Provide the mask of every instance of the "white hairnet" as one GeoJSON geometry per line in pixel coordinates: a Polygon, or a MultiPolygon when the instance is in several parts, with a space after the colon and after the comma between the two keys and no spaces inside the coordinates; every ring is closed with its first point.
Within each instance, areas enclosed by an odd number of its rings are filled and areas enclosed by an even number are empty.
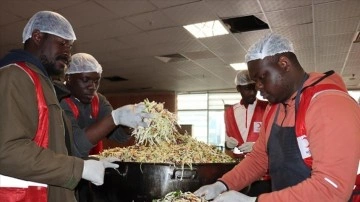
{"type": "Polygon", "coordinates": [[[69,65],[65,72],[65,74],[85,73],[92,72],[96,72],[100,74],[102,73],[102,67],[98,62],[92,55],[85,53],[78,53],[73,55],[72,55],[70,64],[69,65]]]}
{"type": "Polygon", "coordinates": [[[243,70],[238,72],[235,78],[235,84],[238,85],[246,85],[250,84],[255,83],[254,81],[250,79],[249,73],[248,70],[243,70]]]}
{"type": "Polygon", "coordinates": [[[274,56],[275,54],[287,52],[294,52],[293,46],[291,42],[289,40],[282,36],[275,34],[271,33],[271,34],[266,35],[250,47],[245,57],[245,61],[247,64],[247,62],[259,59],[263,59],[268,56],[274,56]]]}
{"type": "Polygon", "coordinates": [[[40,11],[33,15],[28,22],[25,27],[23,31],[23,43],[32,36],[32,32],[37,28],[40,32],[55,35],[64,39],[69,40],[76,40],[76,37],[73,29],[71,25],[67,19],[66,19],[61,15],[55,12],[49,11],[40,11]]]}

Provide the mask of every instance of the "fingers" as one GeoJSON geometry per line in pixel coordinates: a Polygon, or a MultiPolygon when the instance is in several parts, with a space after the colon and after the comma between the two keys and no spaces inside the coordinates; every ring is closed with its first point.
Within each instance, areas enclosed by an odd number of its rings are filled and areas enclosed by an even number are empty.
{"type": "Polygon", "coordinates": [[[200,197],[201,197],[205,195],[206,193],[206,189],[203,187],[200,188],[193,193],[197,196],[200,197]]]}
{"type": "Polygon", "coordinates": [[[254,142],[246,142],[244,143],[240,146],[237,148],[242,152],[251,152],[252,150],[252,148],[254,144],[254,142]]]}
{"type": "Polygon", "coordinates": [[[143,119],[145,118],[150,119],[152,119],[156,117],[156,115],[155,114],[147,113],[141,113],[140,116],[144,118],[143,119]]]}
{"type": "Polygon", "coordinates": [[[103,162],[104,168],[117,168],[120,166],[118,164],[107,162],[103,162]]]}
{"type": "Polygon", "coordinates": [[[146,108],[145,104],[141,103],[133,105],[134,107],[134,111],[135,113],[139,113],[144,112],[146,108]]]}

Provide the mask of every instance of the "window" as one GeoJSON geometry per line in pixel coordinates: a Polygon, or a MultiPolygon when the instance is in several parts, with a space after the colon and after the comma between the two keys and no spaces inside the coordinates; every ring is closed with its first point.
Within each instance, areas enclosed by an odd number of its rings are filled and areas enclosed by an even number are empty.
{"type": "MultiPolygon", "coordinates": [[[[240,101],[241,97],[239,93],[200,93],[196,94],[177,94],[177,109],[178,120],[179,124],[187,124],[192,125],[192,136],[198,140],[212,145],[219,146],[224,146],[225,138],[224,110],[224,105],[232,105],[240,101]]],[[[360,97],[360,91],[349,91],[349,93],[357,102],[360,97]]],[[[261,99],[258,93],[258,98],[261,99]]]]}
{"type": "Polygon", "coordinates": [[[239,93],[201,93],[197,94],[177,94],[177,110],[178,120],[179,124],[192,124],[192,136],[198,140],[205,142],[212,145],[219,146],[224,146],[225,138],[224,110],[224,104],[234,104],[240,101],[241,97],[239,93]]]}
{"type": "Polygon", "coordinates": [[[348,91],[351,96],[360,104],[360,91],[358,90],[355,91],[354,89],[353,91],[351,90],[349,91],[348,91]]]}

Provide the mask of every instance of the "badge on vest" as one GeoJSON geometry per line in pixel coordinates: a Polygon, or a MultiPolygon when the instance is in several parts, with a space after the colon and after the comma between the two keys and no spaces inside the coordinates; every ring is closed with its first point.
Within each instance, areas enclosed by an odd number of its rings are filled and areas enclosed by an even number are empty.
{"type": "Polygon", "coordinates": [[[259,133],[260,131],[260,127],[261,129],[262,122],[253,122],[253,132],[255,133],[259,133]]]}
{"type": "Polygon", "coordinates": [[[306,135],[302,135],[302,136],[297,137],[297,140],[300,151],[303,159],[307,158],[311,156],[311,153],[309,147],[309,143],[306,137],[306,135]]]}

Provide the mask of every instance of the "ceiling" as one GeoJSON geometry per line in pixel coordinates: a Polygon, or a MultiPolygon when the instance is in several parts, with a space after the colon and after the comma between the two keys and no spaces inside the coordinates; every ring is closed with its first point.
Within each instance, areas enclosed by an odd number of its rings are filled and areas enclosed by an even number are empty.
{"type": "Polygon", "coordinates": [[[279,33],[289,38],[294,44],[295,51],[302,65],[308,72],[315,71],[323,72],[332,69],[342,75],[349,89],[360,89],[360,43],[353,43],[355,37],[360,30],[360,0],[349,0],[345,1],[331,0],[64,0],[60,1],[52,0],[2,0],[0,10],[0,58],[9,50],[15,48],[22,48],[21,39],[23,28],[30,17],[36,12],[42,10],[52,10],[60,13],[68,19],[73,26],[78,39],[74,44],[73,53],[84,52],[92,54],[102,65],[104,70],[103,76],[119,76],[129,80],[114,82],[103,79],[99,90],[104,93],[115,93],[127,91],[174,91],[178,92],[221,91],[235,90],[233,81],[236,73],[228,64],[244,62],[244,56],[249,46],[266,33],[271,32],[279,33]],[[196,39],[181,26],[188,24],[248,15],[253,15],[268,23],[270,29],[258,31],[245,32],[200,39],[196,39]],[[189,60],[165,63],[154,57],[160,55],[181,53],[189,60]]]}

